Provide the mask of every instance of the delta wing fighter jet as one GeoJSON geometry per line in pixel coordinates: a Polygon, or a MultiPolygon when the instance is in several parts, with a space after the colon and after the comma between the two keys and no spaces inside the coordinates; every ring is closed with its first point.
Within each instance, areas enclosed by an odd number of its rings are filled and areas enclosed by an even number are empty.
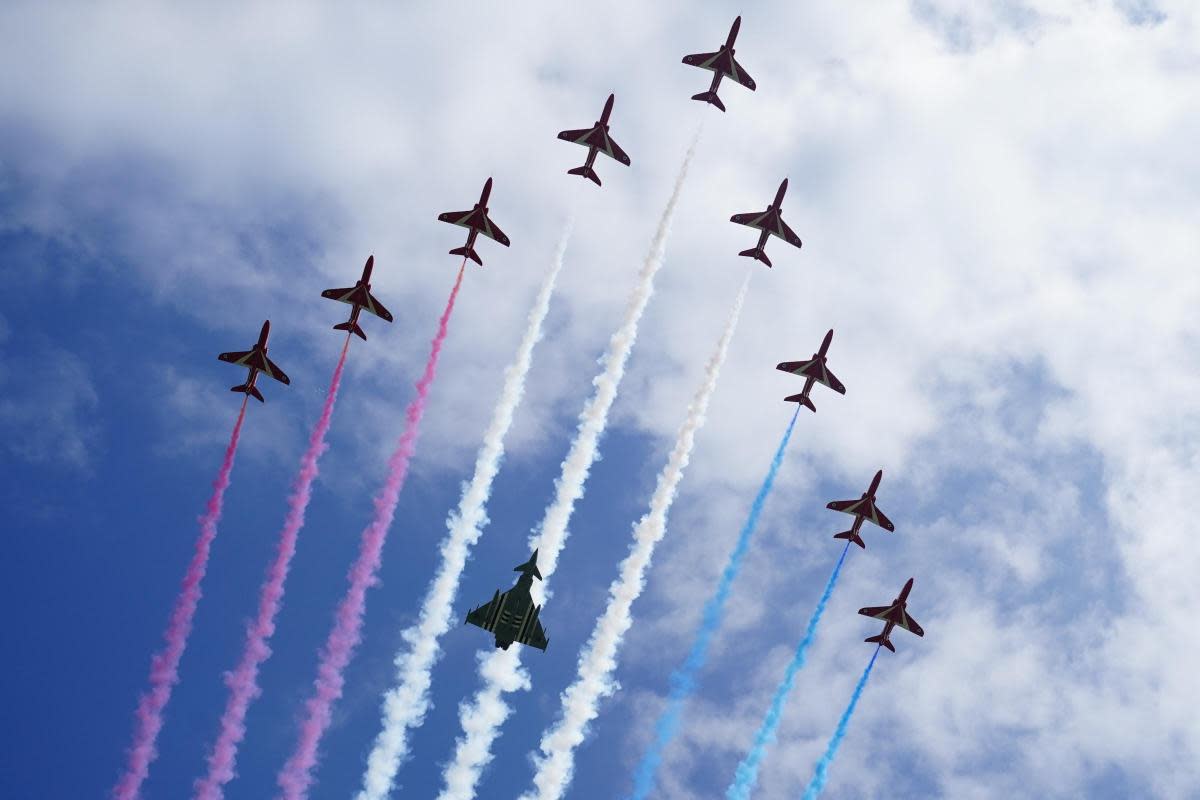
{"type": "Polygon", "coordinates": [[[789,181],[785,178],[780,185],[773,203],[763,212],[735,214],[730,218],[732,222],[754,228],[761,231],[757,246],[740,252],[740,256],[752,257],[770,267],[772,263],[765,253],[765,246],[771,234],[798,248],[802,248],[802,242],[792,229],[781,218],[781,205],[789,181]]]}
{"type": "Polygon", "coordinates": [[[714,72],[709,90],[695,95],[691,99],[707,102],[724,112],[726,108],[716,93],[723,77],[728,77],[753,91],[756,89],[756,84],[734,57],[735,50],[733,46],[740,27],[741,19],[739,15],[733,23],[726,41],[717,52],[688,55],[683,57],[682,63],[714,72]]]}
{"type": "Polygon", "coordinates": [[[488,216],[487,203],[493,184],[491,176],[485,183],[478,203],[469,211],[446,212],[439,215],[438,220],[469,229],[469,235],[466,243],[463,247],[450,250],[449,254],[466,256],[481,266],[482,260],[473,248],[477,235],[481,234],[498,242],[505,247],[510,246],[510,240],[488,216]]]}
{"type": "Polygon", "coordinates": [[[627,166],[631,163],[629,158],[609,135],[609,117],[613,107],[615,95],[610,94],[603,109],[601,117],[592,128],[562,131],[558,135],[559,139],[588,147],[585,165],[568,170],[568,174],[577,175],[587,178],[601,186],[601,181],[592,167],[598,151],[627,166]]]}
{"type": "Polygon", "coordinates": [[[855,519],[851,529],[837,534],[832,538],[847,539],[865,549],[865,544],[858,534],[864,519],[890,532],[894,532],[894,525],[877,507],[875,503],[875,494],[883,476],[880,469],[875,475],[867,491],[862,494],[860,499],[854,500],[833,501],[827,504],[828,509],[853,515],[855,519]]]}
{"type": "Polygon", "coordinates": [[[495,646],[505,650],[515,642],[545,651],[549,641],[539,620],[541,606],[533,605],[530,591],[534,577],[541,580],[542,576],[536,565],[537,555],[536,549],[528,561],[513,568],[522,574],[512,589],[504,592],[496,591],[491,601],[468,612],[464,624],[469,623],[495,634],[495,646]]]}
{"type": "Polygon", "coordinates": [[[333,289],[322,291],[322,297],[335,300],[352,306],[350,319],[346,322],[333,326],[335,330],[343,330],[351,332],[364,340],[367,338],[358,323],[360,311],[365,310],[388,322],[393,322],[392,314],[370,293],[370,279],[374,262],[372,254],[366,261],[361,279],[352,287],[333,289]]]}
{"type": "Polygon", "coordinates": [[[290,385],[290,379],[278,366],[267,357],[267,345],[270,329],[270,323],[268,319],[262,326],[259,339],[250,351],[237,351],[221,353],[217,358],[224,362],[247,367],[249,371],[247,380],[243,385],[231,387],[231,391],[243,393],[254,397],[261,402],[265,402],[262,395],[255,385],[257,376],[260,372],[286,385],[290,385]]]}
{"type": "Polygon", "coordinates": [[[815,406],[809,396],[814,383],[818,382],[843,395],[847,392],[845,387],[828,368],[826,362],[826,355],[834,333],[831,328],[824,338],[818,351],[807,361],[780,362],[777,366],[777,370],[801,376],[806,379],[802,392],[784,398],[786,402],[796,402],[808,408],[815,413],[815,406]]]}
{"type": "Polygon", "coordinates": [[[866,607],[859,610],[858,614],[885,621],[885,627],[879,635],[866,638],[865,642],[878,644],[885,647],[894,653],[896,649],[888,637],[894,627],[898,626],[918,636],[923,638],[923,628],[906,612],[906,601],[915,580],[911,577],[904,586],[901,592],[892,602],[890,606],[866,607]]]}

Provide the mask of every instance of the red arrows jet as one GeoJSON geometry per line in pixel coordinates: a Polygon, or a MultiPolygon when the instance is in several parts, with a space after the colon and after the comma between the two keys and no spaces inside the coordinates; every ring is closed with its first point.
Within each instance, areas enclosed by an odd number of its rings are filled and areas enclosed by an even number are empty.
{"type": "Polygon", "coordinates": [[[733,46],[740,27],[741,19],[739,15],[733,23],[726,41],[717,52],[688,55],[681,60],[685,64],[712,71],[714,74],[708,91],[694,95],[691,99],[708,102],[724,112],[725,106],[717,95],[717,90],[723,77],[727,76],[753,91],[756,89],[756,84],[734,57],[735,50],[733,46]]]}
{"type": "Polygon", "coordinates": [[[469,211],[446,212],[439,215],[438,220],[467,228],[469,232],[468,240],[463,247],[453,249],[448,253],[468,257],[481,266],[483,262],[473,248],[477,235],[481,233],[507,247],[510,245],[510,240],[490,219],[487,215],[488,210],[487,203],[492,188],[493,178],[489,177],[484,186],[478,203],[469,211]]]}
{"type": "Polygon", "coordinates": [[[890,532],[894,532],[894,524],[875,506],[875,493],[881,481],[883,470],[879,470],[875,475],[867,491],[863,493],[859,500],[849,500],[833,501],[827,504],[828,509],[853,515],[855,520],[851,529],[837,534],[832,538],[847,539],[865,549],[865,544],[858,534],[864,519],[890,532]]]}
{"type": "Polygon", "coordinates": [[[797,248],[802,248],[802,242],[792,229],[781,219],[781,203],[787,189],[788,181],[785,177],[780,185],[773,203],[763,212],[736,214],[731,217],[732,222],[760,230],[761,234],[756,247],[739,252],[739,255],[752,257],[771,267],[772,263],[765,253],[765,246],[769,236],[773,235],[786,241],[797,248]]]}
{"type": "Polygon", "coordinates": [[[254,397],[261,402],[265,402],[262,395],[255,385],[257,376],[260,372],[286,385],[291,384],[288,376],[266,356],[270,325],[269,319],[263,324],[258,341],[251,351],[238,351],[221,353],[217,358],[225,362],[249,368],[248,380],[242,385],[231,387],[231,391],[243,393],[254,397]]]}
{"type": "Polygon", "coordinates": [[[336,330],[343,330],[351,332],[364,340],[367,338],[358,323],[360,311],[365,310],[388,322],[393,322],[392,314],[370,293],[370,278],[373,268],[373,254],[366,261],[361,279],[353,287],[329,289],[322,292],[322,297],[352,305],[350,320],[332,327],[336,330]]]}
{"type": "Polygon", "coordinates": [[[859,610],[858,614],[885,621],[885,627],[879,635],[866,638],[865,642],[879,644],[896,653],[895,648],[890,640],[889,635],[894,627],[898,626],[918,636],[923,638],[923,628],[906,612],[906,601],[913,584],[913,578],[909,578],[901,592],[892,602],[890,606],[866,607],[859,610]]]}
{"type": "Polygon", "coordinates": [[[816,381],[843,395],[847,392],[844,386],[833,373],[828,370],[826,362],[826,354],[831,343],[833,332],[831,328],[824,338],[818,352],[814,353],[811,360],[784,362],[777,365],[778,370],[802,376],[807,379],[801,393],[786,397],[784,402],[798,402],[815,413],[815,406],[808,395],[816,381]]]}
{"type": "Polygon", "coordinates": [[[631,163],[629,158],[621,148],[610,138],[608,120],[614,103],[615,95],[610,94],[605,104],[601,117],[592,128],[562,131],[558,135],[559,139],[581,145],[590,148],[584,166],[568,170],[568,174],[579,175],[593,181],[598,185],[602,183],[592,167],[598,151],[627,166],[631,163]]]}

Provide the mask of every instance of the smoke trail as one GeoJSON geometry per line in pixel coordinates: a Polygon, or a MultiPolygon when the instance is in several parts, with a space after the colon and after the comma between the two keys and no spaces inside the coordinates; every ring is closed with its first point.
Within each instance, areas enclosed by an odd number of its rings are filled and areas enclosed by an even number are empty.
{"type": "MultiPolygon", "coordinates": [[[[567,525],[576,502],[581,496],[625,368],[629,355],[636,340],[639,321],[653,292],[653,280],[664,259],[666,243],[672,219],[699,136],[698,131],[687,151],[620,326],[611,338],[602,360],[602,372],[593,380],[594,393],[581,413],[576,435],[555,484],[556,496],[546,510],[538,532],[531,537],[529,548],[539,548],[538,566],[546,581],[552,576],[567,535],[567,525]]],[[[474,794],[482,769],[491,759],[491,746],[509,710],[502,698],[502,685],[518,686],[529,683],[520,671],[519,654],[510,657],[505,651],[494,651],[480,668],[485,684],[476,695],[473,703],[460,705],[460,720],[465,736],[457,740],[454,760],[443,772],[445,786],[438,800],[469,800],[474,794]]],[[[541,604],[545,598],[545,584],[535,582],[532,590],[533,602],[541,604]]]]}
{"type": "Polygon", "coordinates": [[[358,800],[383,800],[390,793],[400,764],[408,752],[407,730],[421,725],[430,704],[429,692],[432,668],[440,656],[439,639],[448,629],[460,580],[470,548],[478,541],[482,529],[487,523],[486,505],[504,453],[504,440],[523,396],[535,346],[540,340],[556,282],[561,269],[572,225],[569,221],[537,295],[513,363],[507,368],[501,394],[477,457],[473,478],[465,487],[457,510],[447,521],[449,532],[441,545],[442,563],[427,593],[417,624],[402,633],[409,650],[396,655],[398,685],[385,694],[383,702],[383,727],[369,756],[358,800]]]}
{"type": "Polygon", "coordinates": [[[535,788],[522,796],[522,800],[558,800],[565,792],[572,778],[575,749],[583,742],[587,726],[598,714],[600,701],[616,689],[612,678],[623,637],[632,624],[631,607],[644,588],[645,574],[656,546],[665,534],[668,513],[675,498],[678,485],[689,462],[697,431],[703,426],[707,409],[740,314],[752,273],[748,273],[736,297],[724,330],[706,368],[704,379],[691,403],[667,462],[660,474],[646,514],[635,524],[630,552],[619,568],[619,577],[610,585],[608,606],[596,624],[587,646],[580,657],[575,682],[562,694],[563,708],[560,722],[544,733],[540,743],[541,757],[536,758],[537,769],[533,781],[535,788]]]}
{"type": "Polygon", "coordinates": [[[230,477],[245,415],[247,396],[243,401],[205,510],[199,519],[201,532],[194,546],[194,554],[186,572],[165,633],[165,646],[152,657],[150,676],[150,690],[142,694],[135,715],[137,721],[125,771],[111,793],[118,800],[136,800],[148,774],[149,766],[156,756],[156,740],[164,721],[163,714],[174,686],[179,681],[178,666],[190,633],[196,608],[201,597],[201,584],[222,511],[223,496],[230,482],[230,477]]]}
{"type": "Polygon", "coordinates": [[[257,681],[259,667],[272,654],[268,642],[275,629],[275,619],[281,607],[285,582],[296,547],[298,534],[305,521],[305,513],[311,497],[312,484],[318,474],[318,460],[328,447],[325,440],[330,425],[346,359],[350,339],[347,333],[318,422],[311,434],[308,447],[303,456],[279,539],[275,561],[270,566],[260,594],[257,618],[248,626],[244,650],[236,669],[224,677],[230,692],[220,724],[218,737],[208,757],[208,774],[195,783],[195,797],[199,800],[218,800],[223,797],[223,786],[233,778],[238,748],[245,733],[245,719],[250,703],[262,693],[257,681]]]}
{"type": "Polygon", "coordinates": [[[331,720],[333,703],[341,696],[344,680],[344,671],[360,639],[367,589],[375,583],[382,550],[415,447],[420,425],[454,306],[462,281],[466,262],[464,258],[431,344],[431,351],[422,376],[416,384],[416,395],[406,409],[406,423],[396,448],[389,460],[387,476],[383,488],[375,499],[375,516],[362,535],[359,554],[349,573],[349,587],[336,612],[334,625],[322,649],[312,697],[306,702],[306,716],[302,723],[296,747],[276,779],[285,800],[297,800],[306,797],[313,780],[312,771],[316,764],[318,745],[331,720]]]}
{"type": "Polygon", "coordinates": [[[696,689],[696,677],[706,661],[709,646],[723,618],[724,608],[733,583],[739,572],[767,498],[770,493],[781,464],[799,412],[798,406],[787,427],[733,550],[719,580],[714,594],[705,605],[700,626],[690,652],[683,665],[670,676],[671,687],[666,708],[656,724],[655,737],[637,769],[632,797],[636,800],[644,800],[653,788],[656,771],[661,762],[663,753],[678,731],[684,704],[696,689]]]}
{"type": "Polygon", "coordinates": [[[785,704],[793,686],[796,674],[805,664],[807,650],[815,637],[816,629],[835,586],[850,545],[848,541],[828,581],[808,624],[805,634],[785,672],[785,676],[776,691],[768,711],[753,741],[751,748],[737,768],[734,781],[727,791],[727,800],[747,800],[756,785],[759,767],[769,744],[774,741],[785,704]]]}
{"type": "Polygon", "coordinates": [[[861,696],[880,650],[878,645],[871,659],[855,687],[850,703],[840,719],[834,734],[830,741],[824,754],[818,762],[816,768],[815,773],[804,794],[804,800],[815,800],[826,784],[828,770],[846,733],[849,721],[861,696]]]}

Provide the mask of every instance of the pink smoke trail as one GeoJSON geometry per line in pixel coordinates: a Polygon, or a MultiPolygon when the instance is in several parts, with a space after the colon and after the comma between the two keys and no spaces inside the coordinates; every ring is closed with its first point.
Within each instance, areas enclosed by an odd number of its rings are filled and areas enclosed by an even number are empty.
{"type": "Polygon", "coordinates": [[[341,697],[344,681],[343,672],[360,640],[366,590],[375,583],[383,547],[407,473],[440,354],[465,269],[465,258],[440,319],[423,375],[416,385],[417,394],[406,409],[406,423],[396,448],[389,461],[387,477],[380,493],[374,500],[375,512],[373,520],[363,533],[358,557],[349,574],[349,587],[336,612],[334,626],[322,649],[314,686],[315,694],[306,701],[306,716],[301,725],[299,738],[295,749],[276,779],[285,800],[299,800],[306,798],[313,780],[312,771],[316,764],[318,745],[331,720],[333,703],[341,697]]]}
{"type": "Polygon", "coordinates": [[[257,682],[258,668],[272,654],[268,642],[275,629],[275,620],[282,603],[285,583],[295,551],[299,531],[304,526],[306,509],[311,499],[311,487],[318,474],[318,460],[328,447],[325,438],[330,426],[350,342],[348,334],[333,375],[320,417],[311,434],[288,504],[288,509],[279,539],[276,558],[269,568],[260,593],[257,617],[247,630],[245,647],[237,667],[224,677],[230,692],[221,721],[218,737],[208,757],[208,774],[195,782],[195,797],[199,800],[220,800],[223,796],[223,786],[233,778],[238,748],[245,734],[245,719],[249,706],[262,692],[257,682]]]}
{"type": "Polygon", "coordinates": [[[156,740],[164,721],[164,712],[173,688],[179,681],[178,666],[191,631],[195,612],[202,594],[200,585],[204,577],[211,548],[222,512],[223,496],[230,482],[230,476],[245,416],[247,396],[242,404],[204,513],[199,518],[201,532],[196,542],[193,556],[188,566],[164,636],[165,646],[152,657],[150,673],[150,689],[141,695],[135,715],[136,721],[133,742],[128,753],[129,759],[126,769],[112,791],[112,796],[118,800],[137,800],[151,763],[157,755],[156,740]]]}

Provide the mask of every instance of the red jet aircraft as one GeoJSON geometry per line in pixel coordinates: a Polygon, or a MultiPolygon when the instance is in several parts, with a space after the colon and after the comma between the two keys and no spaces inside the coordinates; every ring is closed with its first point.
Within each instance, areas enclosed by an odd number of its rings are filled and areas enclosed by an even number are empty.
{"type": "Polygon", "coordinates": [[[792,229],[781,219],[781,203],[787,189],[788,181],[785,177],[780,185],[773,203],[763,212],[736,214],[731,217],[732,222],[760,230],[761,234],[756,247],[739,252],[740,256],[752,257],[771,267],[772,263],[765,253],[765,246],[769,236],[773,235],[784,240],[798,248],[802,248],[802,242],[792,229]]]}
{"type": "Polygon", "coordinates": [[[393,322],[392,314],[370,293],[370,279],[373,268],[373,254],[366,261],[361,279],[353,287],[329,289],[322,292],[322,297],[352,305],[350,320],[332,327],[336,330],[343,330],[351,332],[364,340],[367,338],[358,323],[359,311],[365,310],[388,322],[393,322]]]}
{"type": "Polygon", "coordinates": [[[243,393],[254,397],[261,402],[265,402],[262,395],[255,385],[257,376],[260,372],[286,385],[291,384],[288,376],[266,356],[270,325],[269,319],[263,324],[258,341],[251,351],[238,351],[221,353],[218,357],[221,361],[247,367],[249,371],[247,380],[243,385],[231,387],[231,391],[243,393]]]}
{"type": "Polygon", "coordinates": [[[860,609],[858,614],[885,621],[885,627],[879,635],[866,638],[865,642],[878,644],[887,648],[894,653],[895,648],[890,640],[889,635],[896,625],[918,636],[923,638],[923,628],[906,612],[906,601],[913,584],[913,578],[910,578],[904,586],[901,592],[892,602],[890,606],[868,607],[860,609]]]}
{"type": "Polygon", "coordinates": [[[875,475],[867,491],[861,495],[860,499],[852,500],[833,501],[827,504],[828,509],[842,512],[855,516],[855,520],[851,529],[837,534],[832,538],[847,539],[865,549],[865,544],[858,534],[864,519],[890,532],[894,532],[894,524],[875,506],[875,493],[881,481],[883,470],[879,470],[875,475]]]}
{"type": "Polygon", "coordinates": [[[469,232],[468,240],[463,247],[453,249],[448,253],[468,257],[481,266],[483,262],[473,248],[477,235],[481,233],[507,247],[510,245],[510,240],[491,220],[487,215],[488,210],[487,203],[492,188],[493,178],[489,177],[484,186],[478,203],[469,211],[446,212],[439,215],[438,220],[467,228],[469,232]]]}
{"type": "Polygon", "coordinates": [[[579,175],[601,185],[599,177],[592,167],[598,151],[627,166],[631,163],[629,158],[625,153],[610,137],[608,133],[609,126],[608,121],[616,97],[611,93],[607,100],[600,118],[591,129],[564,130],[557,135],[559,139],[588,147],[589,151],[584,165],[568,170],[568,174],[579,175]]]}
{"type": "Polygon", "coordinates": [[[739,15],[733,23],[726,41],[717,52],[688,55],[681,60],[685,64],[712,71],[714,74],[708,91],[694,95],[692,99],[707,102],[724,112],[725,106],[717,95],[717,90],[723,77],[727,76],[753,91],[756,89],[756,84],[734,57],[735,50],[733,46],[740,27],[741,19],[739,15]]]}
{"type": "Polygon", "coordinates": [[[818,352],[814,353],[811,360],[801,361],[783,362],[777,365],[778,370],[802,376],[807,379],[801,393],[786,397],[784,402],[798,402],[815,413],[815,406],[808,395],[816,381],[843,395],[847,392],[844,386],[833,373],[828,370],[826,362],[826,354],[832,339],[834,330],[830,329],[824,338],[818,352]]]}

